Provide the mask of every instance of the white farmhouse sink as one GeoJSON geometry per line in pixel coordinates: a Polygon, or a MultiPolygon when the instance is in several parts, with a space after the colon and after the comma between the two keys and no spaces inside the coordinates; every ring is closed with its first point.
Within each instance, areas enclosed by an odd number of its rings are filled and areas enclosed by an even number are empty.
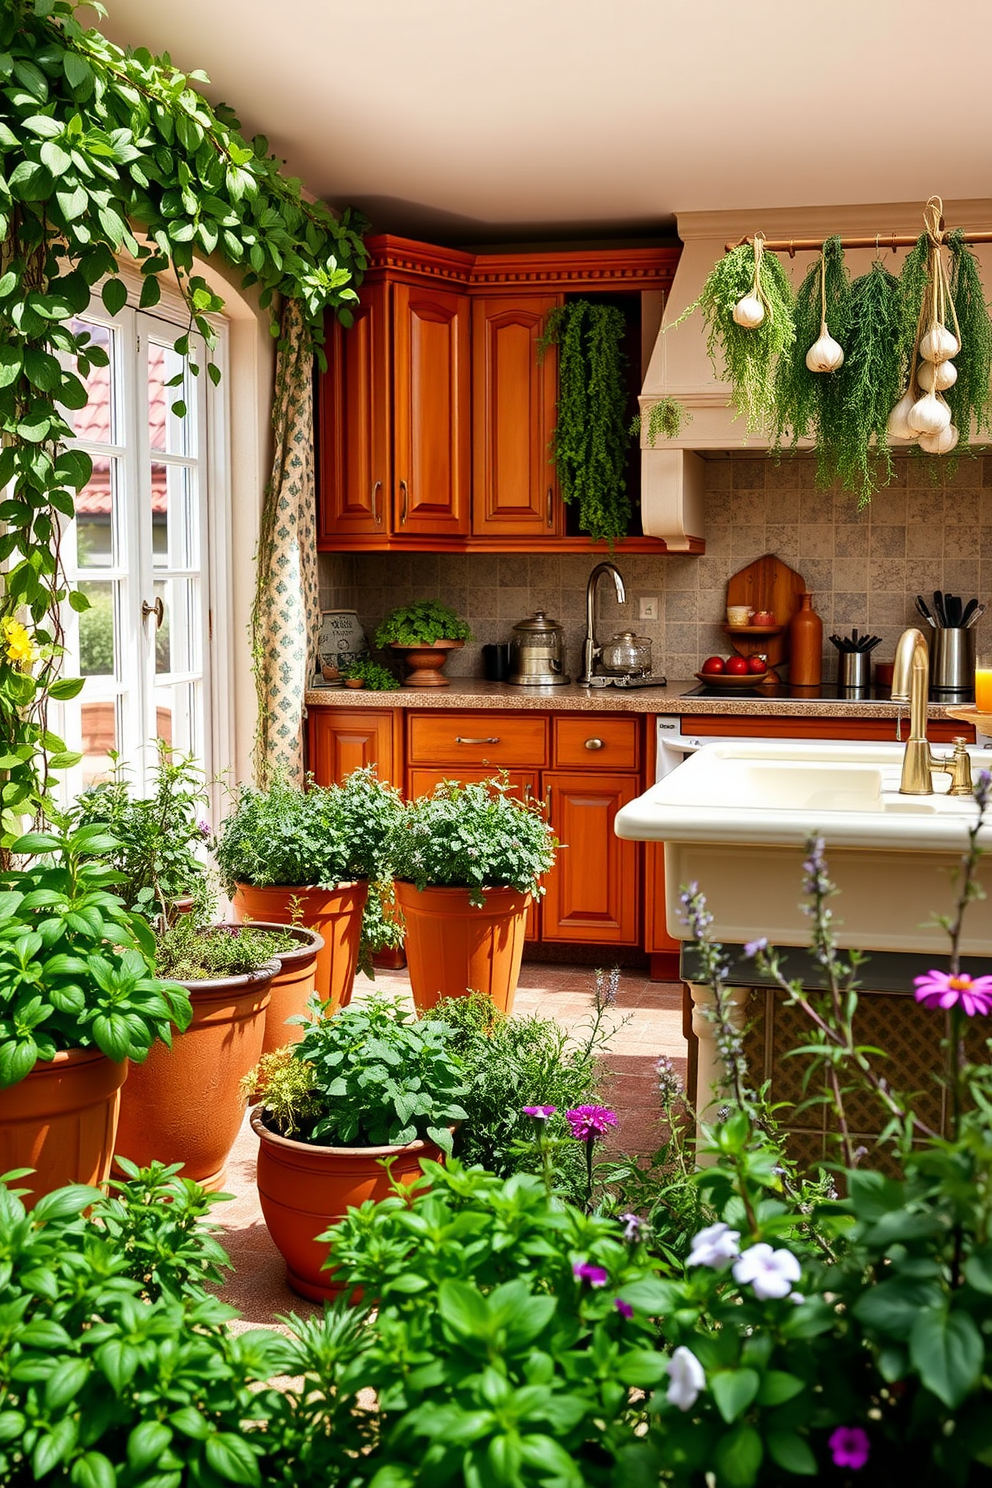
{"type": "MultiPolygon", "coordinates": [[[[900,795],[898,790],[903,750],[899,745],[752,740],[708,744],[617,814],[616,831],[620,837],[664,842],[668,929],[676,938],[689,938],[680,920],[679,890],[686,882],[697,881],[706,895],[717,937],[741,943],[762,934],[779,945],[808,945],[809,922],[800,905],[805,840],[813,833],[825,838],[831,876],[843,895],[833,903],[840,945],[882,951],[945,952],[947,937],[932,921],[933,914],[951,912],[954,894],[948,876],[965,848],[967,826],[975,820],[978,808],[970,797],[900,795]]],[[[978,902],[966,915],[963,950],[992,956],[992,915],[986,902],[978,902]]],[[[973,771],[992,768],[991,751],[972,753],[973,771]]],[[[981,875],[987,891],[992,895],[992,857],[981,875]]],[[[983,844],[992,848],[992,826],[983,829],[983,844]]],[[[937,788],[946,790],[950,777],[936,775],[937,788]]]]}

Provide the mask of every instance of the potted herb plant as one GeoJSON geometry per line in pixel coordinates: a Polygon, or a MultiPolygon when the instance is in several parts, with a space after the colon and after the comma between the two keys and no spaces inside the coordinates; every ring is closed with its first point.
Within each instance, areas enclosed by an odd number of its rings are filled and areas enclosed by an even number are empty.
{"type": "Polygon", "coordinates": [[[473,639],[470,627],[449,607],[437,601],[424,599],[395,609],[388,614],[375,632],[375,645],[380,648],[388,646],[401,654],[409,670],[404,685],[424,687],[448,685],[448,680],[440,673],[450,651],[461,647],[465,641],[473,639]]]}
{"type": "Polygon", "coordinates": [[[460,997],[471,991],[487,994],[502,1013],[511,1012],[523,950],[526,915],[533,896],[543,893],[542,876],[554,865],[557,840],[539,809],[512,797],[504,780],[465,783],[441,782],[432,794],[407,804],[389,843],[397,903],[405,923],[405,942],[412,993],[418,1009],[431,1008],[440,997],[460,997]]]}
{"type": "Polygon", "coordinates": [[[316,1237],[356,1205],[386,1197],[395,1183],[410,1184],[421,1175],[420,1160],[451,1153],[453,1125],[464,1118],[462,1063],[453,1050],[453,1033],[444,1023],[413,1020],[399,1005],[379,996],[307,1022],[301,1042],[264,1058],[245,1081],[246,1093],[259,1098],[250,1120],[260,1142],[257,1177],[261,1207],[272,1238],[286,1260],[289,1286],[314,1301],[333,1296],[337,1289],[324,1267],[327,1251],[316,1237]]]}
{"type": "Polygon", "coordinates": [[[396,678],[386,667],[367,656],[357,658],[342,670],[341,675],[345,685],[355,687],[363,686],[372,691],[392,691],[399,690],[400,684],[396,678]]]}
{"type": "Polygon", "coordinates": [[[154,1161],[183,1164],[183,1174],[211,1191],[222,1187],[227,1158],[237,1136],[246,1106],[240,1083],[261,1056],[271,981],[279,969],[279,957],[297,944],[286,928],[220,924],[203,927],[195,914],[182,915],[157,938],[156,959],[159,969],[186,988],[193,1011],[186,1031],[174,1039],[171,1049],[156,1050],[131,1076],[122,1097],[116,1152],[142,1167],[154,1161]]]}
{"type": "Polygon", "coordinates": [[[67,817],[60,832],[31,833],[12,843],[13,855],[34,854],[32,865],[0,875],[0,1172],[34,1168],[30,1183],[35,1199],[66,1183],[102,1183],[108,1175],[117,1127],[121,1088],[130,1070],[135,1074],[157,1042],[168,1045],[173,1025],[181,1032],[190,1023],[191,1007],[186,989],[155,976],[153,933],[144,918],[126,908],[114,891],[116,875],[98,856],[113,843],[99,825],[80,826],[67,817]]]}
{"type": "Polygon", "coordinates": [[[324,939],[317,957],[316,993],[331,1010],[349,1000],[362,946],[363,922],[368,931],[363,950],[369,957],[389,931],[388,917],[378,914],[378,887],[369,913],[365,913],[370,883],[377,886],[386,875],[385,846],[402,808],[398,792],[377,779],[373,766],[353,772],[342,784],[302,791],[279,778],[265,791],[242,785],[236,792],[234,810],[222,824],[214,854],[237,915],[251,921],[290,923],[295,918],[324,939]]]}

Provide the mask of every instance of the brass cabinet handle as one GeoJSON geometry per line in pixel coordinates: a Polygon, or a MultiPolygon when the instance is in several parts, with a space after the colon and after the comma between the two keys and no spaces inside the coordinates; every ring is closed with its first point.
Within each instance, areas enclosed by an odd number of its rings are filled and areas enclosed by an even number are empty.
{"type": "Polygon", "coordinates": [[[382,481],[376,480],[373,484],[372,490],[371,503],[373,520],[377,526],[381,524],[381,511],[379,501],[379,496],[382,486],[382,481]]]}
{"type": "Polygon", "coordinates": [[[604,741],[600,738],[596,737],[592,737],[584,741],[584,746],[587,750],[594,751],[601,750],[604,746],[604,741]]]}
{"type": "Polygon", "coordinates": [[[154,614],[156,621],[156,629],[160,629],[164,621],[164,605],[163,600],[160,596],[155,599],[154,604],[150,604],[146,601],[142,601],[142,617],[145,621],[149,616],[154,614]]]}
{"type": "Polygon", "coordinates": [[[408,485],[406,481],[401,479],[399,485],[402,498],[400,521],[401,525],[406,524],[408,513],[408,485]]]}
{"type": "Polygon", "coordinates": [[[455,743],[461,745],[474,745],[497,744],[501,741],[498,736],[482,738],[475,738],[456,736],[455,743]]]}
{"type": "Polygon", "coordinates": [[[549,529],[553,527],[553,489],[549,486],[547,493],[547,525],[549,529]]]}

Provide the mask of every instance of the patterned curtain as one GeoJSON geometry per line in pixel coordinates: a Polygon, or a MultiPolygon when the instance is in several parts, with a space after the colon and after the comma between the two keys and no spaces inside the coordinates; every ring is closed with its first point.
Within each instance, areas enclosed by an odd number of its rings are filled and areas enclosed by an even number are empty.
{"type": "Polygon", "coordinates": [[[304,778],[302,735],[304,694],[313,671],[320,625],[317,577],[313,443],[312,356],[300,304],[288,299],[283,306],[273,405],[274,454],[272,472],[265,495],[257,554],[256,592],[252,615],[252,646],[258,705],[258,720],[253,761],[256,779],[263,789],[277,771],[301,786],[304,778]]]}

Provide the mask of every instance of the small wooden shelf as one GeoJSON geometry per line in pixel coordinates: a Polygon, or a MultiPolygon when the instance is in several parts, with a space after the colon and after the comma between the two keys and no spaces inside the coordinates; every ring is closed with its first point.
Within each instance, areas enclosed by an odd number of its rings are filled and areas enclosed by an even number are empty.
{"type": "Polygon", "coordinates": [[[723,631],[729,635],[756,636],[773,636],[781,634],[785,630],[785,625],[761,626],[744,626],[732,625],[728,624],[723,625],[723,631]]]}

